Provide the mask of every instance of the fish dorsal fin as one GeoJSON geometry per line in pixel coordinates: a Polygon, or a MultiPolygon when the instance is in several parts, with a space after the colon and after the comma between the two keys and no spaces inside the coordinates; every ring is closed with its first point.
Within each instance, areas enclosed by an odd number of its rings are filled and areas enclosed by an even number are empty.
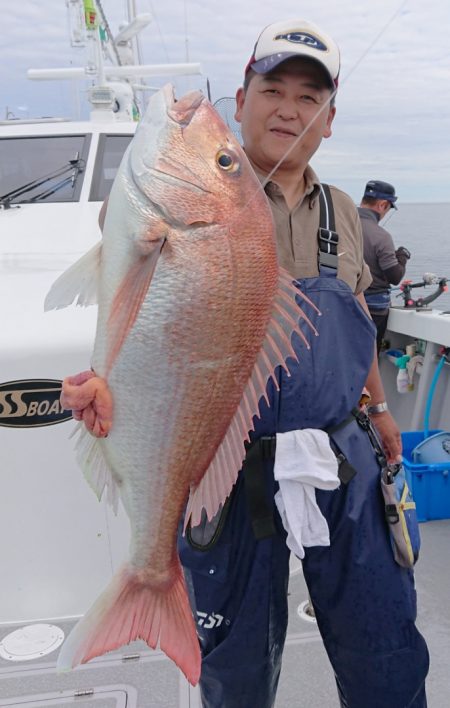
{"type": "Polygon", "coordinates": [[[77,298],[76,305],[86,306],[97,304],[97,297],[102,248],[102,242],[100,241],[64,272],[58,278],[51,287],[45,299],[44,306],[45,311],[56,309],[61,309],[70,305],[77,298]]]}
{"type": "Polygon", "coordinates": [[[231,491],[246,454],[245,442],[249,440],[249,433],[254,430],[253,417],[259,415],[259,401],[263,397],[268,401],[266,389],[268,381],[271,377],[278,389],[278,383],[274,372],[277,366],[282,365],[289,375],[288,358],[299,361],[291,343],[292,333],[297,333],[309,350],[309,344],[299,326],[299,320],[304,318],[316,336],[317,331],[297,302],[298,297],[304,298],[317,312],[315,305],[296,288],[287,272],[280,269],[279,287],[274,300],[272,315],[268,325],[265,339],[250,377],[244,390],[241,401],[222,442],[217,451],[207,471],[196,488],[191,491],[185,518],[185,528],[190,519],[192,527],[200,524],[203,507],[209,520],[215,515],[231,491]]]}
{"type": "Polygon", "coordinates": [[[164,243],[164,239],[147,242],[147,255],[141,255],[129,269],[118,288],[112,303],[108,320],[108,355],[106,365],[106,377],[107,377],[127,335],[135,321],[148,290],[164,243]]]}

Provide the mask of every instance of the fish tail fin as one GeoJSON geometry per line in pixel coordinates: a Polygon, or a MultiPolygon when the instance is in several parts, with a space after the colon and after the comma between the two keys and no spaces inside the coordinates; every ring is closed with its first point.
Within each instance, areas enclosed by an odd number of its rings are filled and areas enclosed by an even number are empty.
{"type": "Polygon", "coordinates": [[[160,649],[178,666],[192,685],[196,685],[199,681],[201,666],[200,648],[181,566],[178,562],[176,576],[170,587],[166,585],[156,588],[143,581],[129,566],[124,566],[114,578],[104,592],[74,628],[63,644],[58,658],[57,671],[66,671],[95,657],[118,648],[137,639],[142,639],[154,650],[159,643],[160,649]]]}

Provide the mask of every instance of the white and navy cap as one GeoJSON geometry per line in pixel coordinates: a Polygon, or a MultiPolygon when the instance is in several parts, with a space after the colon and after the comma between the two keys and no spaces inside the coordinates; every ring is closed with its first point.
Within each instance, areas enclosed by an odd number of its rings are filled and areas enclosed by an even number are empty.
{"type": "Polygon", "coordinates": [[[333,89],[337,88],[340,66],[340,57],[339,48],[331,37],[323,32],[315,25],[307,21],[294,19],[275,23],[266,27],[260,35],[255,45],[254,50],[245,70],[245,75],[250,69],[259,74],[264,74],[270,72],[285,60],[297,57],[308,57],[319,63],[325,71],[330,80],[330,85],[333,89]]]}

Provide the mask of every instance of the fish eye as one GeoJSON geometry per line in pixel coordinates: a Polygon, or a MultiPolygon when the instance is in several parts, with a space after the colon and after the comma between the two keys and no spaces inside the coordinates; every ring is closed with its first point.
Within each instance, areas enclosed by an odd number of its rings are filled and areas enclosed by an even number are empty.
{"type": "Polygon", "coordinates": [[[222,170],[232,172],[237,171],[239,164],[235,157],[227,151],[222,149],[223,150],[219,150],[216,156],[216,161],[218,165],[222,170]]]}

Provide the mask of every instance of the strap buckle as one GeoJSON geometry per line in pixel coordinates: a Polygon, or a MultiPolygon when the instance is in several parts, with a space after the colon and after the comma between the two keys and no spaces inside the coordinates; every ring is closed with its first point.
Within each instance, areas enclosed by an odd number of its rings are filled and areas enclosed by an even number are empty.
{"type": "Polygon", "coordinates": [[[319,227],[319,247],[322,253],[334,255],[337,255],[337,247],[339,239],[337,232],[327,228],[319,227]]]}
{"type": "Polygon", "coordinates": [[[319,266],[325,266],[337,270],[338,266],[338,249],[337,251],[339,236],[335,231],[327,228],[319,227],[318,237],[319,241],[319,266]]]}
{"type": "Polygon", "coordinates": [[[398,523],[400,518],[396,504],[387,504],[385,507],[385,514],[387,522],[392,525],[398,523]]]}

